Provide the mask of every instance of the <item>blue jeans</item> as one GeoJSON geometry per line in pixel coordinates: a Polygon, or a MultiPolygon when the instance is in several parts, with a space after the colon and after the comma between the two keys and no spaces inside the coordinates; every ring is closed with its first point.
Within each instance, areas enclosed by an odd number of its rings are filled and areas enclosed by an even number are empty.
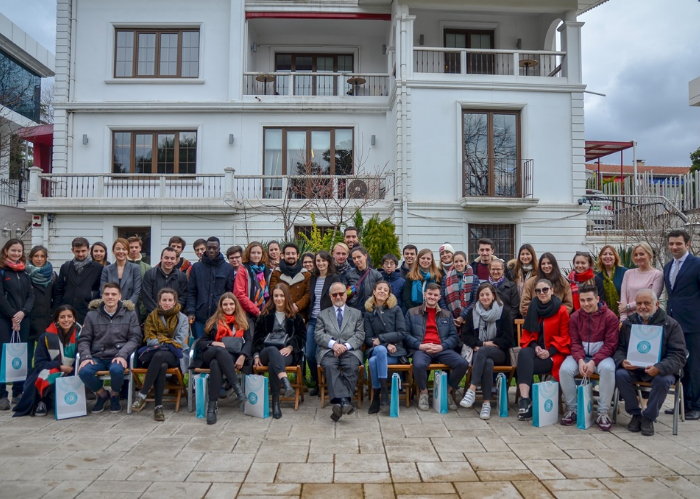
{"type": "Polygon", "coordinates": [[[388,355],[388,351],[384,345],[375,346],[372,352],[371,356],[368,360],[372,383],[373,388],[377,389],[381,388],[379,379],[387,379],[388,375],[388,365],[398,363],[399,357],[392,356],[388,355]]]}
{"type": "Polygon", "coordinates": [[[206,323],[195,320],[195,321],[192,325],[192,334],[194,335],[194,339],[198,339],[202,337],[204,333],[205,324],[206,323]]]}
{"type": "Polygon", "coordinates": [[[317,345],[314,336],[317,319],[309,319],[307,323],[307,330],[305,354],[307,366],[309,368],[312,381],[318,384],[317,357],[317,345]]]}
{"type": "Polygon", "coordinates": [[[94,392],[98,392],[103,386],[103,382],[95,376],[98,371],[109,371],[111,378],[111,392],[120,392],[124,381],[124,368],[117,362],[113,363],[111,358],[107,359],[100,359],[92,358],[94,364],[88,364],[79,370],[79,377],[87,387],[94,392]]]}

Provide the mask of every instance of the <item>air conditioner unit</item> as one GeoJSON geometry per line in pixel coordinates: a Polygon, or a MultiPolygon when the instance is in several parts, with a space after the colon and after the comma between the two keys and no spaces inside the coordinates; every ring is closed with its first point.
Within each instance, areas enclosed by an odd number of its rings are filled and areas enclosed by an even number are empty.
{"type": "Polygon", "coordinates": [[[385,193],[385,189],[382,186],[381,178],[361,178],[349,180],[346,186],[346,192],[347,198],[354,199],[383,199],[385,193]]]}

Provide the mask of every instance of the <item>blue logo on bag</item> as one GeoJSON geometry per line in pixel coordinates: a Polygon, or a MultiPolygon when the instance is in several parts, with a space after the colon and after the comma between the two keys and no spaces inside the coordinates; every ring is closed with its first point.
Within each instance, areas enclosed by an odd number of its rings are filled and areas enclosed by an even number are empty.
{"type": "Polygon", "coordinates": [[[637,349],[639,353],[645,354],[651,351],[651,346],[650,342],[646,341],[640,341],[637,345],[637,349]]]}
{"type": "Polygon", "coordinates": [[[546,412],[551,412],[553,408],[553,403],[551,399],[547,399],[544,404],[544,408],[546,412]]]}
{"type": "Polygon", "coordinates": [[[589,400],[587,406],[587,411],[588,413],[592,413],[592,411],[593,405],[591,400],[589,400]]]}
{"type": "Polygon", "coordinates": [[[248,396],[248,401],[253,405],[257,404],[258,398],[257,394],[253,393],[250,393],[248,396]]]}
{"type": "Polygon", "coordinates": [[[21,368],[22,364],[22,362],[20,358],[14,358],[11,363],[13,368],[13,369],[17,370],[21,368]]]}
{"type": "Polygon", "coordinates": [[[78,400],[78,395],[74,392],[67,392],[64,398],[65,403],[69,405],[74,405],[78,400]]]}

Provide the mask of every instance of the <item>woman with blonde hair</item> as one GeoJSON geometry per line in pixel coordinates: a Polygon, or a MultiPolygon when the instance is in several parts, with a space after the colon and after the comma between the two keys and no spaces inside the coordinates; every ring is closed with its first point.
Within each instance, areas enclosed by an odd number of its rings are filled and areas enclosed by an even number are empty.
{"type": "Polygon", "coordinates": [[[434,283],[441,284],[442,275],[435,261],[432,250],[424,247],[418,254],[411,270],[407,275],[405,284],[403,290],[403,300],[406,311],[423,303],[423,294],[426,286],[430,283],[434,283]]]}
{"type": "Polygon", "coordinates": [[[134,305],[138,306],[141,291],[142,281],[142,276],[140,267],[136,264],[128,261],[129,245],[129,241],[123,238],[117,238],[113,244],[112,249],[115,259],[115,263],[105,266],[101,275],[101,291],[106,283],[111,282],[118,283],[121,291],[123,301],[131,301],[134,305]]]}
{"type": "Polygon", "coordinates": [[[600,296],[611,310],[619,317],[620,313],[619,308],[620,295],[623,278],[628,269],[621,264],[621,260],[619,255],[613,246],[609,245],[605,245],[600,250],[596,264],[597,273],[603,280],[604,295],[600,296]]]}
{"type": "Polygon", "coordinates": [[[664,285],[664,279],[663,272],[657,269],[653,268],[654,253],[650,245],[644,241],[634,246],[632,250],[632,254],[633,260],[637,268],[631,269],[625,272],[621,285],[620,298],[619,304],[612,309],[617,308],[620,314],[620,320],[624,321],[629,314],[633,313],[636,309],[635,297],[637,292],[642,289],[652,289],[656,294],[656,296],[661,296],[664,285]]]}

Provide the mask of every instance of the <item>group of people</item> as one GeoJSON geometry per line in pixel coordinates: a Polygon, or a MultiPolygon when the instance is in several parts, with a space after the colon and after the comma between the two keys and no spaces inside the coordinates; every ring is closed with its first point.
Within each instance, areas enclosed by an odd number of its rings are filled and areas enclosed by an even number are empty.
{"type": "MultiPolygon", "coordinates": [[[[73,259],[54,272],[45,247],[35,246],[26,258],[23,242],[13,239],[5,245],[0,256],[3,291],[0,295],[0,342],[9,343],[16,331],[21,341],[30,343],[29,361],[34,367],[26,382],[12,385],[15,415],[46,415],[55,378],[76,371],[96,400],[91,412],[120,411],[124,371],[133,352],[148,370],[131,409],[141,411],[152,388],[155,399],[154,419],[163,422],[162,400],[168,369],[187,366],[183,359],[192,358],[190,366],[210,369],[207,423],[216,424],[219,398],[236,395],[242,408],[246,399],[236,372],[251,373],[254,367],[268,366],[273,417],[281,418],[280,397],[294,395],[285,367],[307,365],[311,395],[318,395],[318,364],[325,373],[334,422],[354,411],[352,400],[360,368],[367,359],[373,393],[369,413],[377,413],[389,404],[388,374],[390,365],[412,363],[420,410],[429,410],[428,365],[438,363],[449,366],[449,409],[473,407],[480,387],[483,400],[480,417],[490,418],[495,366],[516,366],[519,420],[532,419],[531,387],[535,375],[550,375],[560,383],[567,409],[560,424],[577,424],[576,377],[598,375],[600,386],[596,421],[601,430],[611,430],[610,403],[616,385],[632,418],[628,428],[648,436],[671,385],[682,375],[687,419],[700,419],[700,337],[694,313],[700,306],[700,259],[690,254],[690,235],[681,229],[668,233],[668,248],[674,259],[661,271],[653,268],[654,252],[643,242],[633,248],[634,269],[623,268],[614,246],[604,245],[595,262],[590,252],[575,252],[570,273],[565,276],[552,252],[538,256],[530,244],[521,245],[514,260],[506,261],[496,257],[491,239],[478,240],[478,257],[473,261],[447,243],[439,247],[437,262],[431,249],[404,246],[401,263],[395,255],[385,254],[376,270],[354,227],[348,227],[332,250],[301,254],[296,243],[250,243],[246,247],[232,246],[223,254],[216,236],[193,243],[198,262],[191,263],[181,256],[187,243],[175,235],[161,252],[159,263],[152,267],[142,261],[140,238],[117,239],[111,248],[115,263],[108,263],[106,245],[78,237],[72,241],[73,259]],[[660,362],[643,370],[626,360],[632,325],[649,323],[664,328],[660,362]],[[650,381],[653,389],[643,412],[633,389],[636,381],[650,381]],[[112,382],[106,391],[96,372],[109,370],[112,382]],[[664,287],[668,298],[665,312],[658,304],[664,287]],[[470,381],[458,397],[460,386],[471,366],[470,381]],[[513,322],[523,319],[520,337],[513,322]]],[[[0,410],[10,409],[6,386],[0,384],[0,410]]]]}

